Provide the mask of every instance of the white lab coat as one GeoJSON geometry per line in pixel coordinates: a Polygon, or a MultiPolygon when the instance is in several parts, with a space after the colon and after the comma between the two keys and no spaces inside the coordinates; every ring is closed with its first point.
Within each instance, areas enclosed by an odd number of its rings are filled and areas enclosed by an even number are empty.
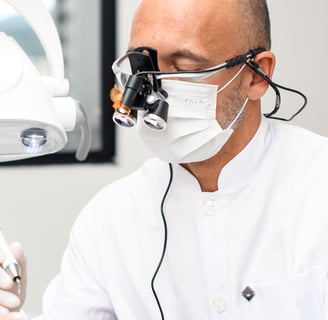
{"type": "MultiPolygon", "coordinates": [[[[168,232],[168,242],[166,256],[155,283],[156,289],[166,320],[207,320],[211,319],[236,320],[317,320],[328,319],[325,309],[326,278],[328,269],[328,140],[302,129],[263,119],[259,130],[248,146],[223,169],[219,179],[219,192],[202,192],[195,178],[179,165],[173,165],[173,182],[165,204],[168,232]],[[254,296],[249,302],[241,293],[246,287],[250,287],[254,296]]],[[[163,243],[163,226],[161,218],[160,205],[169,180],[169,166],[157,159],[151,159],[135,173],[106,187],[86,206],[74,225],[68,247],[63,257],[61,274],[49,285],[44,297],[43,313],[38,320],[152,320],[161,319],[150,284],[161,254],[163,243]]]]}

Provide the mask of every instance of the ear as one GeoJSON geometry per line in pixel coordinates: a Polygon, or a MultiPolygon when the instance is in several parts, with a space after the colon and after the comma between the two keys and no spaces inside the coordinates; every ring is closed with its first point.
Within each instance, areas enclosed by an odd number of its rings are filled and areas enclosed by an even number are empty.
{"type": "MultiPolygon", "coordinates": [[[[259,100],[266,92],[269,86],[268,82],[255,72],[251,70],[252,73],[249,85],[248,96],[250,100],[259,100]]],[[[275,55],[270,51],[264,51],[256,56],[254,59],[255,63],[259,66],[261,72],[265,73],[271,80],[273,73],[275,65],[275,60],[276,62],[275,55]]]]}

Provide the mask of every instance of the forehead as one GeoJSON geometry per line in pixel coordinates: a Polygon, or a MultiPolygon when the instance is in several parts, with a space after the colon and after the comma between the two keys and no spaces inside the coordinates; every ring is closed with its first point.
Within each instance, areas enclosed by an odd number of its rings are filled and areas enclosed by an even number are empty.
{"type": "Polygon", "coordinates": [[[131,32],[129,47],[149,46],[157,49],[160,55],[168,55],[172,52],[192,52],[198,55],[205,56],[217,56],[222,55],[226,57],[239,52],[238,35],[238,24],[239,22],[232,4],[233,0],[204,0],[200,1],[192,0],[142,0],[136,13],[131,32]]]}

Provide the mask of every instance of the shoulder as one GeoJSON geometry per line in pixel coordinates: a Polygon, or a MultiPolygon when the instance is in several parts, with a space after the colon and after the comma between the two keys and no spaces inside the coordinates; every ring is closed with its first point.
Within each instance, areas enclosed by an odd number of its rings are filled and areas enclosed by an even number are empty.
{"type": "Polygon", "coordinates": [[[140,168],[131,174],[112,183],[100,190],[88,203],[79,214],[73,226],[70,236],[70,242],[88,257],[93,257],[99,252],[111,251],[115,253],[117,249],[116,244],[128,244],[125,248],[130,248],[139,241],[140,236],[149,230],[161,228],[162,224],[160,212],[160,207],[161,201],[169,180],[169,165],[157,159],[151,159],[140,168]]]}
{"type": "Polygon", "coordinates": [[[159,189],[162,184],[165,184],[169,177],[169,167],[167,163],[162,161],[157,158],[152,158],[144,163],[141,167],[134,172],[112,183],[100,190],[93,200],[94,201],[99,201],[114,197],[116,199],[128,196],[131,197],[136,197],[146,192],[150,192],[152,193],[159,189]]]}
{"type": "Polygon", "coordinates": [[[328,145],[328,137],[323,136],[313,132],[305,128],[288,123],[278,121],[274,120],[269,120],[270,125],[276,135],[281,138],[285,138],[284,140],[288,142],[290,141],[299,142],[305,141],[306,142],[311,142],[317,144],[328,145]]]}
{"type": "Polygon", "coordinates": [[[288,153],[297,152],[299,156],[301,152],[303,152],[302,157],[311,157],[315,152],[318,156],[320,155],[324,156],[328,156],[328,138],[320,135],[304,128],[289,124],[287,124],[275,121],[270,121],[270,125],[272,130],[274,139],[281,151],[285,149],[288,153]]]}
{"type": "Polygon", "coordinates": [[[298,175],[306,176],[314,180],[323,180],[325,181],[328,176],[328,138],[315,133],[301,127],[274,121],[270,121],[270,126],[272,131],[274,150],[273,157],[275,165],[288,171],[288,175],[290,178],[293,174],[298,175]]]}
{"type": "Polygon", "coordinates": [[[78,218],[76,224],[78,225],[82,223],[85,225],[90,224],[96,225],[113,223],[118,221],[128,221],[132,222],[141,217],[139,216],[151,212],[151,206],[155,203],[159,203],[169,181],[169,165],[156,158],[154,158],[145,162],[143,166],[127,176],[113,182],[102,189],[91,199],[83,209],[78,218]]]}

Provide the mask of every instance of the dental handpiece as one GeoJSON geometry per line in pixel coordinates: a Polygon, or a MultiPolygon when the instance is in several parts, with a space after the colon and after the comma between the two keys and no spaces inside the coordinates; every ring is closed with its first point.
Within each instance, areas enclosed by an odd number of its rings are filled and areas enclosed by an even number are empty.
{"type": "Polygon", "coordinates": [[[1,266],[9,275],[13,281],[17,283],[18,287],[20,285],[21,277],[21,272],[20,267],[17,261],[10,250],[7,242],[0,228],[0,250],[4,253],[5,257],[5,259],[1,265],[1,266]]]}

